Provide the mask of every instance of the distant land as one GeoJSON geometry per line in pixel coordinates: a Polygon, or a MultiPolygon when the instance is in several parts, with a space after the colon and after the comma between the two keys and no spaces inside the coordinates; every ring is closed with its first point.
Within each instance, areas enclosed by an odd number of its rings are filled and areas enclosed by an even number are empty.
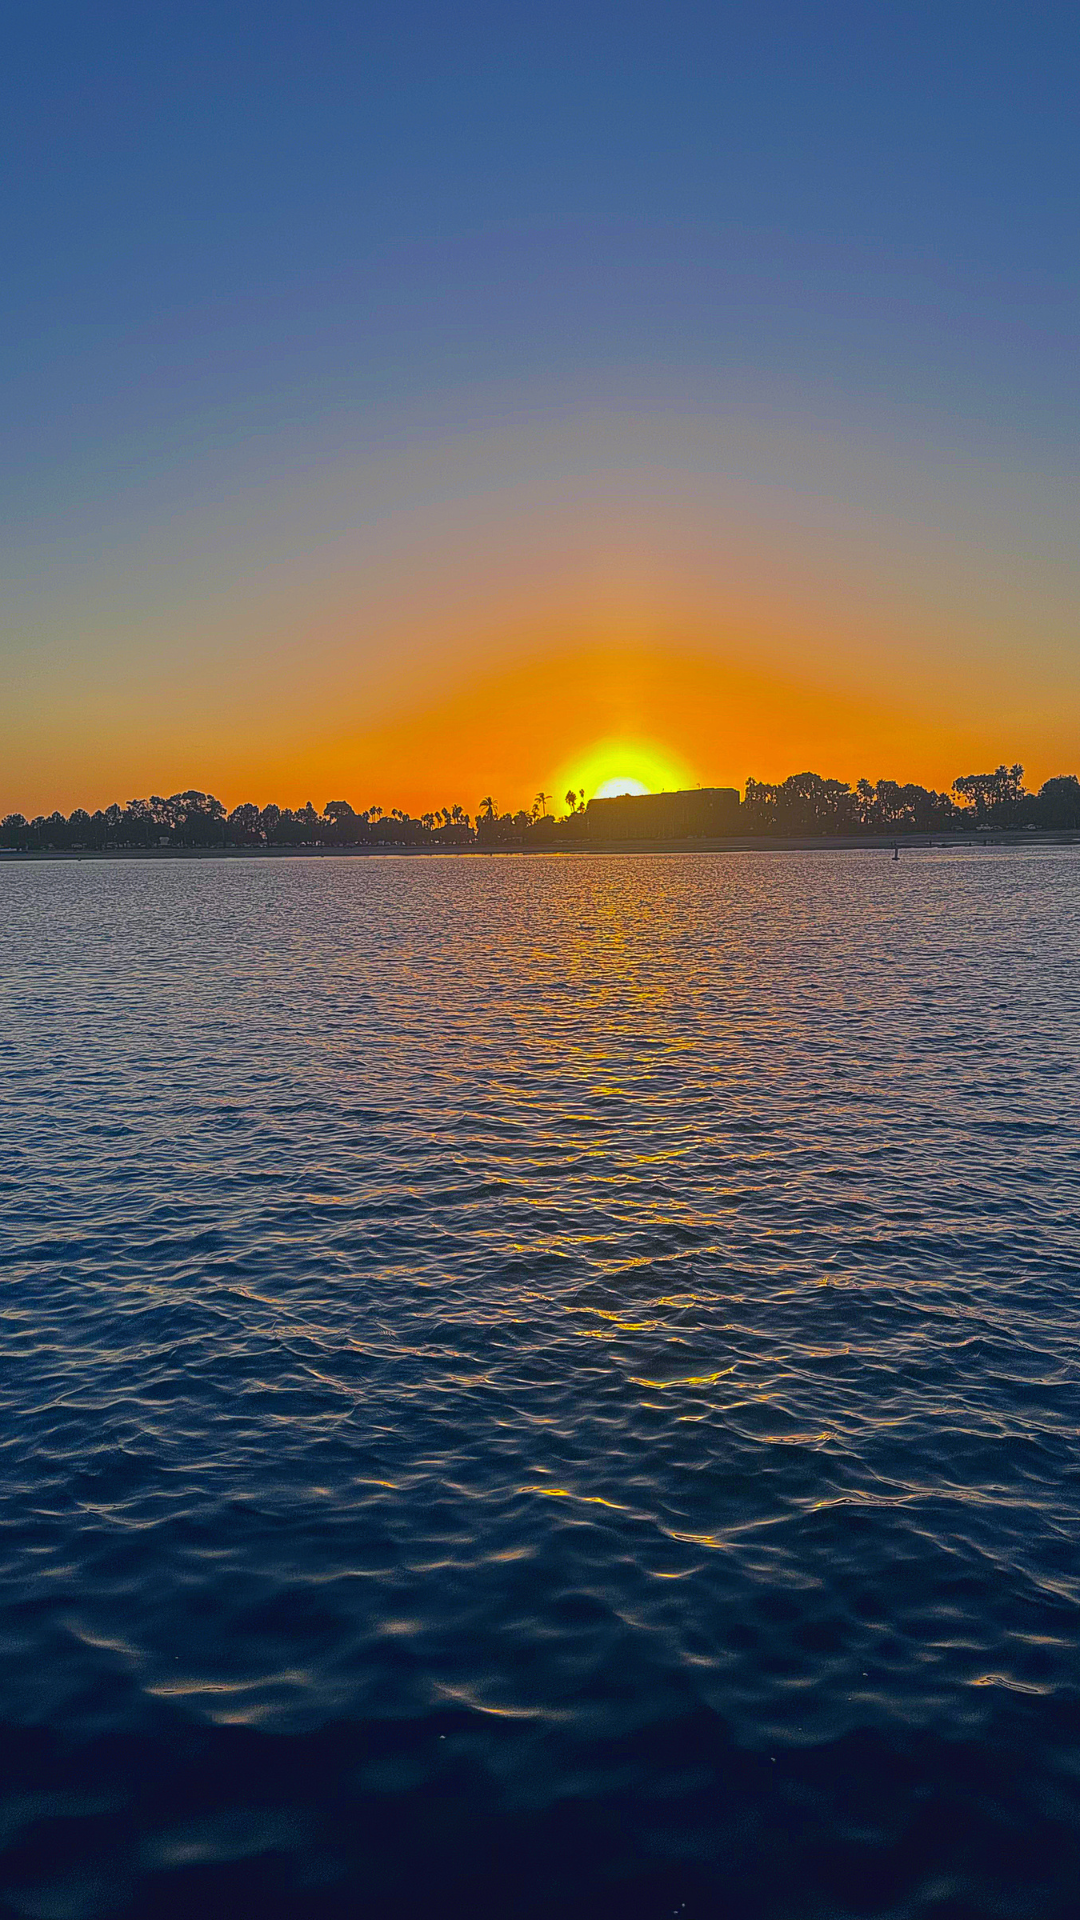
{"type": "Polygon", "coordinates": [[[584,792],[567,792],[556,814],[552,795],[539,793],[530,809],[501,813],[489,795],[472,817],[459,803],[414,817],[401,809],[372,805],[358,810],[345,800],[330,800],[319,813],[310,801],[300,810],[246,802],[229,811],[213,796],[197,789],[109,806],[92,814],[82,809],[33,818],[11,812],[0,823],[0,854],[17,855],[305,850],[331,851],[577,849],[629,842],[685,842],[736,838],[808,842],[976,832],[1037,830],[1055,832],[1080,830],[1080,781],[1074,774],[1048,779],[1036,793],[1024,789],[1022,765],[1016,764],[986,773],[957,776],[948,793],[888,780],[849,783],[806,772],[774,785],[749,778],[745,790],[696,788],[679,792],[586,799],[584,792]]]}

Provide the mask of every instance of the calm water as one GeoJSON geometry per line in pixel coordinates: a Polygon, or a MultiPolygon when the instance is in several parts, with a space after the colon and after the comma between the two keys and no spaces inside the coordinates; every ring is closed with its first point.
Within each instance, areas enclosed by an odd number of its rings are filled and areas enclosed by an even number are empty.
{"type": "Polygon", "coordinates": [[[834,1916],[1073,1916],[1080,1907],[1080,1382],[1080,853],[973,848],[967,851],[651,857],[52,864],[0,870],[3,1327],[0,1598],[0,1888],[9,1913],[53,1920],[99,1915],[679,1915],[821,1920],[834,1916]]]}

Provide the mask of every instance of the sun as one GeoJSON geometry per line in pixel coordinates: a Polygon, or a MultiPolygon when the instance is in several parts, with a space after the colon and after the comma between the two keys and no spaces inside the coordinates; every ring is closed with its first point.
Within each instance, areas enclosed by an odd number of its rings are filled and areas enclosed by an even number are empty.
{"type": "Polygon", "coordinates": [[[560,802],[568,791],[576,796],[584,792],[585,800],[687,789],[695,785],[698,777],[676,752],[639,737],[618,736],[599,741],[567,759],[553,780],[552,789],[560,802]]]}
{"type": "Polygon", "coordinates": [[[636,796],[648,794],[651,789],[641,781],[629,776],[614,776],[603,781],[597,789],[594,798],[605,799],[629,795],[636,796]]]}

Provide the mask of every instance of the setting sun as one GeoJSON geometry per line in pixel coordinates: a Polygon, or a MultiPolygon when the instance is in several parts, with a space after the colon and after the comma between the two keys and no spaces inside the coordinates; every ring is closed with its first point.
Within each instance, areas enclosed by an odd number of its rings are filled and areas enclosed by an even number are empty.
{"type": "Polygon", "coordinates": [[[553,783],[553,791],[560,796],[569,789],[577,793],[583,790],[586,800],[685,789],[697,784],[697,778],[678,754],[639,739],[620,737],[602,741],[565,763],[553,783]]]}
{"type": "Polygon", "coordinates": [[[631,777],[615,776],[604,781],[597,790],[595,797],[601,799],[629,796],[638,796],[647,794],[650,790],[644,783],[631,777]]]}

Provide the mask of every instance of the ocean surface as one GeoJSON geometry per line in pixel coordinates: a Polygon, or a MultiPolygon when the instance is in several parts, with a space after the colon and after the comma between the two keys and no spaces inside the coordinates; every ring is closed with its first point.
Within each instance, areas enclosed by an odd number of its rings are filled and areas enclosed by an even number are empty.
{"type": "Polygon", "coordinates": [[[13,863],[0,870],[0,1358],[0,1911],[33,1919],[474,1915],[1051,1920],[1080,1912],[1080,848],[652,856],[13,863]]]}

